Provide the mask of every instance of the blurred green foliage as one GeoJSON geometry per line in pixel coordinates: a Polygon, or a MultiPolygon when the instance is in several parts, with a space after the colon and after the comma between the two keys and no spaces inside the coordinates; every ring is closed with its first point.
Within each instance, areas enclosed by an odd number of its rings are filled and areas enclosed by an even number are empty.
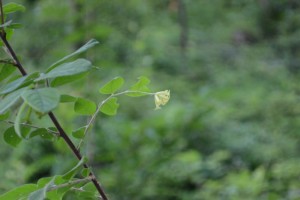
{"type": "MultiPolygon", "coordinates": [[[[293,200],[300,199],[300,159],[299,154],[300,106],[299,102],[300,36],[300,3],[296,0],[215,0],[211,1],[173,0],[154,0],[150,1],[122,0],[70,0],[66,1],[50,0],[18,0],[27,7],[26,12],[11,16],[14,21],[23,23],[23,28],[16,31],[11,40],[26,67],[30,69],[45,70],[51,63],[73,51],[91,38],[97,39],[101,44],[85,55],[100,69],[90,74],[88,79],[83,79],[69,86],[61,86],[61,89],[73,95],[88,97],[99,102],[99,95],[97,90],[109,80],[120,75],[135,83],[135,78],[142,75],[149,76],[154,90],[171,89],[171,102],[161,110],[154,111],[154,101],[148,98],[130,99],[122,96],[118,115],[114,117],[101,116],[96,123],[84,149],[102,184],[112,199],[150,199],[215,200],[266,199],[270,200],[285,199],[293,200]],[[185,9],[178,2],[185,4],[187,30],[179,22],[181,9],[185,9]],[[182,32],[187,31],[187,48],[182,48],[180,38],[182,32]]],[[[75,161],[63,142],[53,143],[36,138],[30,141],[19,144],[18,148],[13,149],[0,140],[0,156],[2,161],[0,167],[0,194],[22,183],[36,182],[40,177],[64,173],[68,169],[61,166],[72,168],[75,161]]],[[[69,105],[62,105],[55,111],[70,134],[72,130],[85,125],[87,119],[70,111],[69,105]]],[[[1,130],[9,126],[1,122],[1,130]]],[[[51,124],[45,119],[40,124],[51,124]]],[[[65,199],[73,199],[71,195],[65,199]]]]}

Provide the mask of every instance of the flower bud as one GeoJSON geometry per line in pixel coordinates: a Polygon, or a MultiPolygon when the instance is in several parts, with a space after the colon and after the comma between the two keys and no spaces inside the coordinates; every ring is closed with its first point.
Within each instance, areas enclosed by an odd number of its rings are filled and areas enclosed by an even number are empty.
{"type": "Polygon", "coordinates": [[[157,109],[155,110],[160,109],[160,105],[164,105],[169,101],[170,97],[170,90],[167,90],[163,91],[157,92],[154,94],[154,98],[156,107],[155,109],[157,109]]]}

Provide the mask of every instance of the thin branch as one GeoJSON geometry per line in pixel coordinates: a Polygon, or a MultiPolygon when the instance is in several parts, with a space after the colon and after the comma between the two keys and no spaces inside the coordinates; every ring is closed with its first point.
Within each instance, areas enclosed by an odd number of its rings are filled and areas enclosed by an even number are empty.
{"type": "MultiPolygon", "coordinates": [[[[39,129],[43,127],[40,127],[33,125],[25,123],[20,123],[20,125],[29,127],[37,129],[39,129]]],[[[48,132],[57,136],[59,136],[59,132],[57,132],[47,128],[43,128],[46,129],[47,131],[48,132]]],[[[9,124],[14,124],[12,125],[16,124],[12,121],[6,120],[2,120],[5,122],[9,124]]]]}
{"type": "Polygon", "coordinates": [[[27,75],[27,73],[23,67],[14,51],[8,41],[6,37],[6,34],[1,34],[1,38],[5,46],[6,47],[9,54],[13,59],[15,61],[15,65],[19,70],[23,76],[27,75]]]}
{"type": "Polygon", "coordinates": [[[81,188],[72,187],[71,190],[82,192],[84,192],[86,191],[81,188]]]}
{"type": "MultiPolygon", "coordinates": [[[[4,24],[4,16],[3,7],[2,0],[0,0],[0,10],[1,14],[0,12],[1,16],[1,24],[4,24]]],[[[1,29],[1,36],[2,34],[5,38],[5,30],[3,26],[1,29]]]]}
{"type": "Polygon", "coordinates": [[[95,120],[103,105],[112,98],[118,96],[125,94],[134,93],[138,93],[148,95],[153,95],[156,93],[152,93],[139,91],[125,90],[127,91],[119,92],[121,93],[112,94],[104,100],[99,103],[95,112],[92,116],[88,123],[85,127],[85,131],[84,132],[83,137],[80,141],[77,147],[77,148],[79,151],[83,143],[85,137],[88,132],[88,131],[93,124],[95,120]]]}
{"type": "MultiPolygon", "coordinates": [[[[48,114],[50,118],[58,130],[60,136],[64,139],[66,143],[72,151],[75,156],[76,156],[79,161],[82,157],[80,153],[77,149],[76,147],[69,137],[61,126],[56,117],[52,112],[49,112],[48,114]]],[[[0,35],[5,47],[6,47],[9,54],[13,59],[15,62],[17,67],[23,76],[27,75],[27,73],[23,66],[20,62],[15,52],[8,41],[6,37],[5,30],[2,30],[4,33],[0,35]]],[[[84,168],[89,168],[90,172],[89,176],[91,177],[91,180],[95,186],[97,190],[103,199],[104,200],[108,200],[103,188],[101,187],[94,174],[87,164],[83,164],[84,168]]],[[[0,6],[1,16],[3,16],[3,14],[2,1],[0,0],[0,6]]]]}
{"type": "Polygon", "coordinates": [[[13,65],[16,66],[16,64],[10,60],[0,60],[0,63],[13,65]]]}
{"type": "Polygon", "coordinates": [[[57,190],[65,187],[72,186],[76,185],[80,183],[86,183],[91,181],[91,179],[90,178],[86,178],[84,179],[80,179],[72,181],[59,185],[54,186],[49,188],[47,191],[47,192],[57,190]]]}

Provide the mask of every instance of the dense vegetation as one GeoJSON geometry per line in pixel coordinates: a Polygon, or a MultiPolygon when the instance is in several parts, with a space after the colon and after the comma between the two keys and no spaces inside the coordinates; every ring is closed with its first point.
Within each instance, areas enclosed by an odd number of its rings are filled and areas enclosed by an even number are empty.
{"type": "MultiPolygon", "coordinates": [[[[168,105],[161,110],[155,111],[153,100],[149,98],[132,99],[124,96],[120,100],[120,106],[117,117],[101,116],[97,121],[84,147],[84,151],[105,189],[112,199],[171,199],[202,200],[226,199],[230,200],[251,199],[300,199],[300,173],[299,141],[300,121],[299,86],[300,52],[299,28],[300,24],[300,3],[296,0],[223,0],[203,1],[181,0],[153,0],[149,1],[129,0],[91,0],[87,1],[75,0],[62,1],[54,0],[15,0],[27,7],[26,11],[12,16],[12,20],[23,23],[23,28],[16,31],[11,41],[27,68],[42,71],[59,58],[75,50],[91,38],[97,39],[101,43],[85,55],[100,69],[90,74],[88,79],[82,79],[68,86],[61,86],[61,90],[72,91],[72,95],[87,97],[96,102],[100,101],[97,90],[109,80],[120,75],[133,84],[136,78],[142,75],[150,78],[153,91],[158,91],[170,88],[172,97],[168,105]]],[[[12,148],[0,139],[0,194],[24,183],[35,183],[39,178],[56,174],[63,174],[77,162],[62,142],[55,143],[36,138],[20,143],[17,148],[12,148]]],[[[71,105],[61,105],[55,112],[69,132],[87,122],[87,118],[70,111],[71,105]]],[[[11,125],[1,122],[1,133],[11,125]]],[[[39,124],[46,126],[52,124],[45,119],[39,124]]],[[[74,199],[71,192],[66,199],[74,199]]]]}

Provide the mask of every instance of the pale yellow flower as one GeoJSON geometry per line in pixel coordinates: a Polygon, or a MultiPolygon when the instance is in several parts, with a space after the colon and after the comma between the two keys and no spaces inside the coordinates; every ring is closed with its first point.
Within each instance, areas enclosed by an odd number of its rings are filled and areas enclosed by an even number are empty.
{"type": "Polygon", "coordinates": [[[170,97],[170,90],[166,90],[164,91],[157,92],[154,94],[154,98],[156,107],[155,109],[160,109],[160,106],[163,105],[164,105],[169,101],[170,97]]]}

